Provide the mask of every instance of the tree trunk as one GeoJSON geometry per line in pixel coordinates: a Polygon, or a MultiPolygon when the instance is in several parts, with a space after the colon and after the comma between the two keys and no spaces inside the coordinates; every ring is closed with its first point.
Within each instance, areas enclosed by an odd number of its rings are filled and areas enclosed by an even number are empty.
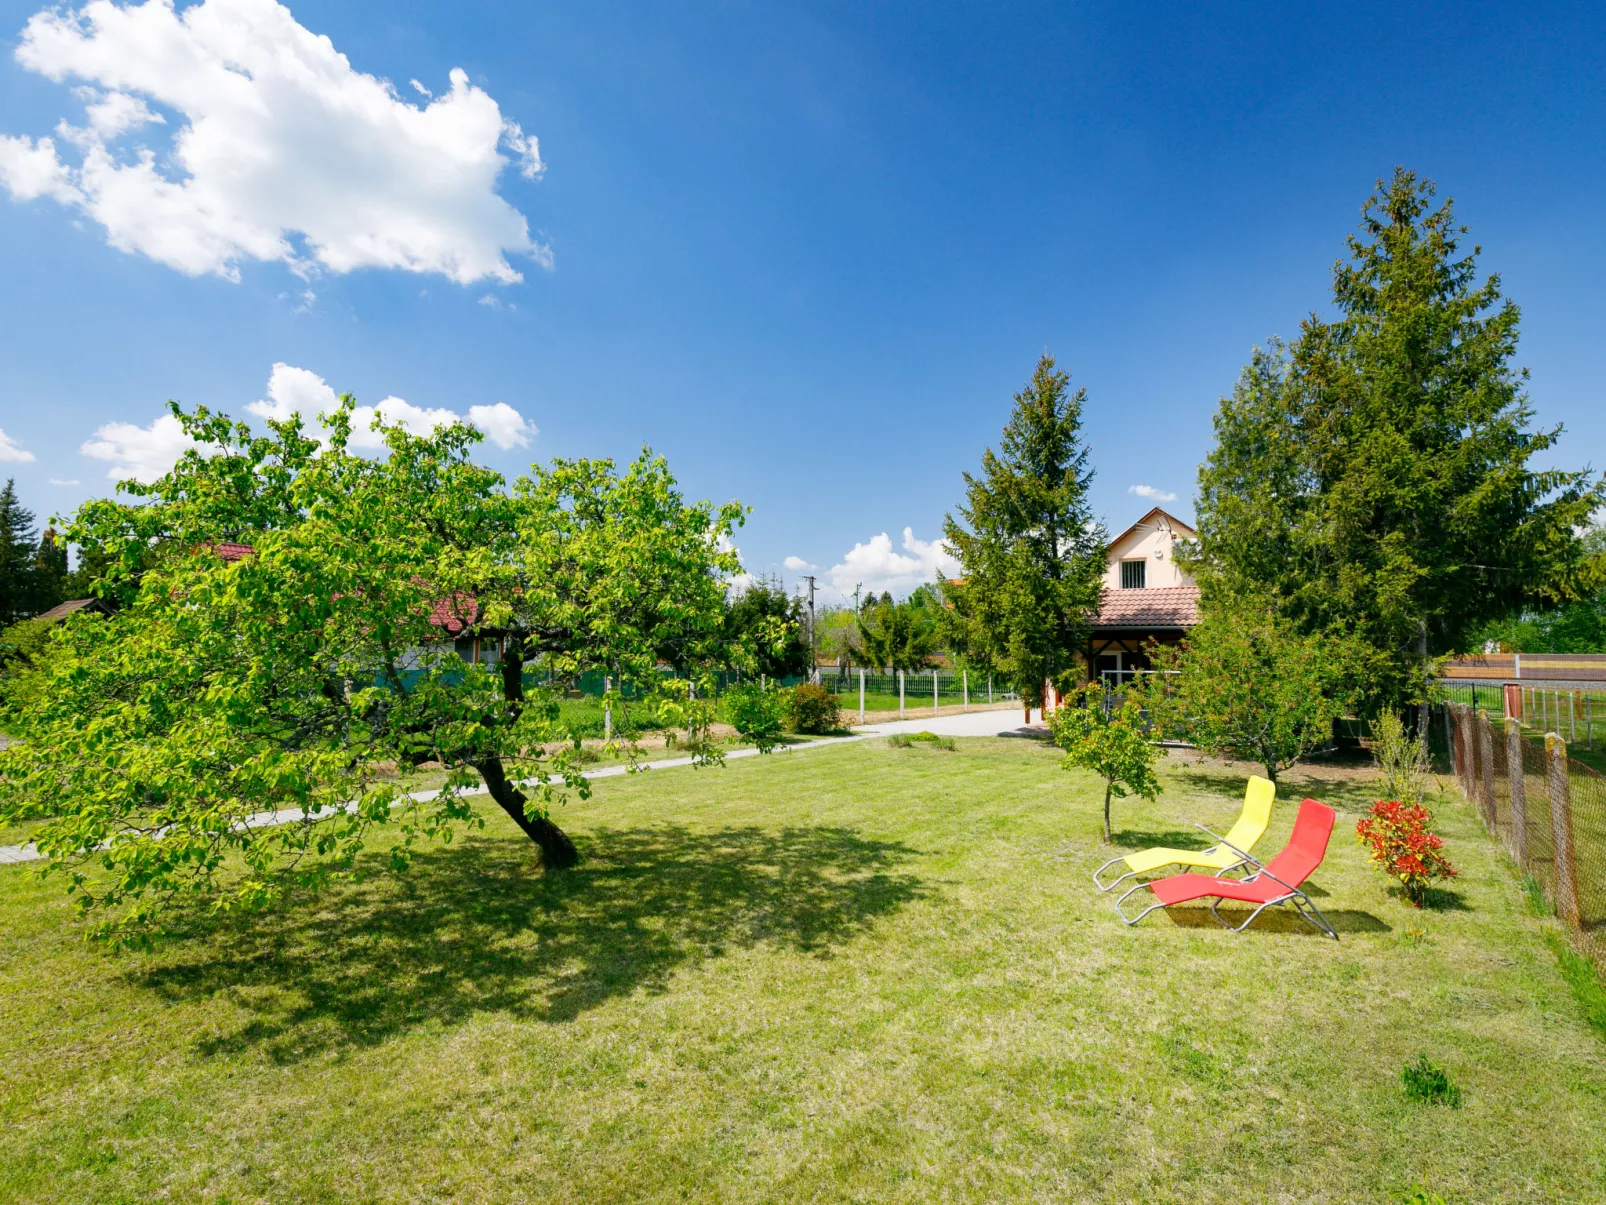
{"type": "Polygon", "coordinates": [[[568,868],[579,862],[578,851],[568,836],[546,816],[529,817],[526,813],[527,796],[507,778],[500,757],[492,755],[475,763],[493,798],[512,820],[541,850],[544,864],[550,868],[568,868]]]}
{"type": "Polygon", "coordinates": [[[1418,651],[1423,682],[1423,698],[1418,707],[1417,736],[1425,746],[1428,738],[1429,706],[1427,699],[1427,677],[1429,657],[1429,639],[1427,622],[1424,618],[1420,623],[1418,642],[1418,651]]]}
{"type": "Polygon", "coordinates": [[[1103,818],[1103,838],[1105,844],[1111,844],[1113,840],[1110,817],[1111,784],[1107,782],[1104,799],[1103,818]]]}

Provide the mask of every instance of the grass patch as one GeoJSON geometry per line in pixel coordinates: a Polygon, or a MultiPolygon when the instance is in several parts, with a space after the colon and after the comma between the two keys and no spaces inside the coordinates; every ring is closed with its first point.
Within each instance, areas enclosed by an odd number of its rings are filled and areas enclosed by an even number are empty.
{"type": "Polygon", "coordinates": [[[894,734],[886,739],[889,747],[904,749],[922,746],[952,752],[958,748],[954,738],[942,736],[925,731],[906,734],[894,734]]]}
{"type": "Polygon", "coordinates": [[[1559,968],[1584,1018],[1602,1037],[1606,1037],[1606,991],[1592,962],[1573,948],[1560,933],[1551,930],[1546,932],[1545,938],[1556,957],[1559,968]]]}
{"type": "MultiPolygon", "coordinates": [[[[422,853],[408,876],[375,875],[257,917],[186,916],[174,941],[152,953],[109,956],[85,946],[72,904],[25,866],[0,870],[0,1201],[278,1201],[1272,1201],[1278,1184],[1309,1202],[1393,1201],[1423,1181],[1452,1201],[1599,1200],[1606,1157],[1606,1051],[1468,808],[1438,802],[1465,907],[1433,914],[1431,941],[1401,940],[1422,915],[1393,899],[1342,828],[1309,888],[1343,937],[1326,941],[1292,916],[1268,914],[1242,937],[1224,932],[1199,908],[1121,926],[1087,877],[1110,853],[1100,840],[1101,787],[1037,742],[978,738],[942,756],[913,756],[876,741],[597,782],[594,797],[561,813],[586,858],[574,871],[542,874],[526,841],[487,803],[488,830],[422,853]],[[1467,1098],[1461,1110],[1416,1108],[1401,1093],[1400,1067],[1424,1049],[1452,1069],[1467,1098]]],[[[1225,829],[1242,803],[1243,773],[1163,763],[1159,801],[1125,800],[1117,815],[1122,847],[1195,839],[1192,820],[1225,829]]],[[[1287,780],[1263,847],[1279,849],[1315,776],[1287,780]]]]}
{"type": "Polygon", "coordinates": [[[1445,1071],[1431,1062],[1426,1054],[1420,1054],[1415,1061],[1406,1065],[1401,1074],[1401,1080],[1407,1098],[1417,1103],[1442,1104],[1458,1109],[1462,1102],[1462,1090],[1452,1082],[1445,1071]]]}

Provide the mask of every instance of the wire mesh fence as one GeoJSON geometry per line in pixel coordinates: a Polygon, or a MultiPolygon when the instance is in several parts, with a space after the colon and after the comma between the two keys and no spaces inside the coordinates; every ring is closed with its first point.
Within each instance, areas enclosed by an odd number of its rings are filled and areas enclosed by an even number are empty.
{"type": "Polygon", "coordinates": [[[1452,701],[1443,709],[1443,721],[1459,788],[1524,872],[1530,874],[1580,945],[1606,966],[1606,776],[1570,753],[1567,739],[1552,726],[1548,731],[1537,725],[1538,710],[1493,719],[1487,710],[1452,701]]]}

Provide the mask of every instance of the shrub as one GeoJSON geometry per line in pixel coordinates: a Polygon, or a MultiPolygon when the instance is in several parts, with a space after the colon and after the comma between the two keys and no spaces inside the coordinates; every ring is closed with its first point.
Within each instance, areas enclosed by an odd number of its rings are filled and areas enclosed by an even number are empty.
{"type": "Polygon", "coordinates": [[[742,738],[753,743],[764,753],[772,751],[779,741],[788,705],[779,691],[752,685],[742,685],[727,690],[721,701],[726,720],[733,726],[742,738]]]}
{"type": "Polygon", "coordinates": [[[1433,880],[1454,878],[1458,872],[1441,852],[1443,840],[1429,830],[1434,817],[1422,804],[1409,805],[1394,800],[1374,802],[1369,815],[1357,821],[1357,836],[1369,848],[1371,861],[1400,883],[1404,896],[1417,908],[1424,906],[1428,884],[1433,880]]]}
{"type": "Polygon", "coordinates": [[[954,739],[923,731],[910,734],[894,734],[888,738],[888,745],[895,748],[909,748],[928,743],[933,748],[949,751],[956,751],[954,739]]]}
{"type": "Polygon", "coordinates": [[[1438,1193],[1432,1192],[1423,1186],[1419,1186],[1401,1198],[1401,1205],[1448,1205],[1444,1197],[1438,1193]]]}
{"type": "Polygon", "coordinates": [[[840,705],[836,696],[820,684],[805,682],[797,685],[790,693],[788,701],[792,725],[798,733],[819,734],[833,731],[840,727],[840,705]]]}
{"type": "Polygon", "coordinates": [[[1420,1054],[1415,1062],[1407,1064],[1402,1071],[1401,1079],[1407,1097],[1414,1101],[1432,1104],[1445,1104],[1452,1108],[1459,1108],[1462,1096],[1461,1089],[1452,1083],[1444,1070],[1434,1065],[1425,1054],[1420,1054]]]}
{"type": "Polygon", "coordinates": [[[1375,763],[1381,775],[1385,795],[1408,806],[1421,804],[1425,798],[1429,768],[1428,755],[1424,741],[1413,735],[1400,717],[1391,712],[1384,712],[1378,719],[1372,730],[1372,751],[1375,763]]]}

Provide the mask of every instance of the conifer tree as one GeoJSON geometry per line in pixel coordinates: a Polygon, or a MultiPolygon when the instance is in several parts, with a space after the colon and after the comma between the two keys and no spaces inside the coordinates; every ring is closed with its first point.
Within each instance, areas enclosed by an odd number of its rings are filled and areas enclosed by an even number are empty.
{"type": "Polygon", "coordinates": [[[1106,533],[1095,521],[1087,497],[1093,474],[1080,428],[1086,389],[1071,391],[1069,374],[1056,368],[1054,358],[1044,354],[1026,388],[1018,394],[997,451],[984,451],[980,477],[965,474],[966,502],[945,521],[945,537],[960,562],[963,580],[947,585],[945,592],[952,605],[948,636],[957,651],[1009,681],[1028,707],[1042,705],[1045,681],[1067,685],[1088,637],[1100,598],[1106,533]]]}
{"type": "Polygon", "coordinates": [[[1197,559],[1208,610],[1214,595],[1260,594],[1305,630],[1350,636],[1372,659],[1362,675],[1373,687],[1373,706],[1396,707],[1422,699],[1436,656],[1462,649],[1476,627],[1527,599],[1566,597],[1587,587],[1595,571],[1575,533],[1606,496],[1590,472],[1531,468],[1532,460],[1553,450],[1563,428],[1534,429],[1525,371],[1514,366],[1520,311],[1501,291],[1498,275],[1479,280],[1476,247],[1464,254],[1451,201],[1432,209],[1433,186],[1402,167],[1367,200],[1360,233],[1348,239],[1349,259],[1334,266],[1334,321],[1310,317],[1292,347],[1259,352],[1216,417],[1217,445],[1201,470],[1197,559]]]}
{"type": "Polygon", "coordinates": [[[9,479],[0,493],[0,627],[35,614],[36,581],[33,564],[36,548],[33,513],[22,505],[17,496],[14,479],[9,479]]]}

